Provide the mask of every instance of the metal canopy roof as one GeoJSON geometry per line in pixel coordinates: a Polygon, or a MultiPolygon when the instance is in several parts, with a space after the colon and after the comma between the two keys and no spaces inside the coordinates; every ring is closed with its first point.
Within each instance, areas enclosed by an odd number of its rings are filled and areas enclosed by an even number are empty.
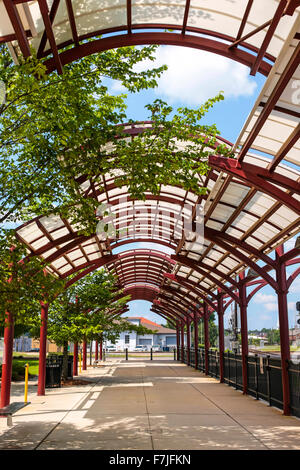
{"type": "Polygon", "coordinates": [[[222,0],[211,2],[204,0],[105,0],[101,2],[94,0],[85,1],[79,0],[0,0],[0,38],[4,41],[17,42],[24,55],[30,55],[29,42],[37,50],[39,57],[53,55],[50,66],[61,70],[62,65],[92,52],[128,44],[164,43],[185,45],[213,51],[220,54],[229,56],[251,66],[251,73],[255,74],[257,70],[269,72],[268,62],[276,60],[297,20],[299,12],[294,13],[299,4],[298,0],[263,0],[241,0],[237,2],[222,0]],[[103,38],[87,46],[84,41],[104,34],[103,38]],[[65,53],[60,51],[67,45],[73,45],[72,49],[65,53]],[[109,40],[107,36],[113,33],[114,37],[109,40]]]}
{"type": "MultiPolygon", "coordinates": [[[[97,236],[85,237],[78,234],[76,227],[56,216],[37,218],[17,229],[18,236],[26,244],[29,253],[38,255],[50,262],[52,272],[70,282],[70,276],[77,274],[75,279],[101,266],[117,271],[120,285],[135,298],[142,298],[154,302],[154,311],[174,319],[183,317],[199,307],[199,303],[204,297],[212,310],[218,288],[229,298],[236,298],[236,275],[249,267],[257,273],[261,283],[268,283],[275,288],[273,252],[276,247],[299,232],[300,199],[300,124],[300,65],[300,2],[296,0],[248,0],[236,2],[221,0],[210,2],[203,0],[116,0],[100,2],[79,0],[27,1],[0,0],[0,41],[9,43],[11,53],[16,58],[16,53],[30,54],[29,44],[37,49],[39,58],[44,56],[49,72],[56,69],[63,74],[63,65],[94,52],[127,45],[150,44],[171,44],[197,48],[223,55],[247,65],[252,76],[258,71],[268,78],[235,144],[231,144],[236,154],[236,159],[226,159],[212,153],[209,159],[211,169],[206,178],[199,179],[199,184],[208,187],[210,191],[207,197],[201,197],[177,187],[162,186],[158,197],[147,193],[144,201],[133,201],[127,197],[127,187],[118,188],[114,183],[114,176],[104,176],[104,188],[96,187],[82,175],[78,180],[87,197],[96,197],[99,202],[111,204],[117,228],[127,230],[116,240],[97,236]],[[196,239],[187,239],[183,234],[184,221],[197,222],[196,204],[204,206],[204,243],[200,250],[196,239]],[[120,255],[113,255],[113,248],[138,241],[151,241],[173,249],[173,256],[151,250],[130,250],[120,255]],[[254,154],[252,150],[258,150],[262,155],[254,154]],[[67,45],[73,45],[67,50],[62,49],[67,45]]],[[[129,125],[127,131],[133,136],[142,130],[143,124],[129,125]]],[[[288,261],[297,256],[298,250],[293,250],[283,258],[288,261]]]]}

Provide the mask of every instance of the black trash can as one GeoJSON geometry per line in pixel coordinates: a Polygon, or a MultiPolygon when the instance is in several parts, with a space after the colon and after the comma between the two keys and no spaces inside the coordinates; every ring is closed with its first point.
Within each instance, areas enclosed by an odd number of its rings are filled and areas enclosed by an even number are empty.
{"type": "MultiPolygon", "coordinates": [[[[61,369],[61,373],[62,375],[63,365],[63,355],[56,355],[52,354],[54,355],[50,355],[47,357],[47,361],[49,358],[50,363],[55,363],[60,365],[61,369]]],[[[68,366],[67,379],[69,379],[69,380],[73,379],[73,355],[68,355],[68,366]]]]}
{"type": "Polygon", "coordinates": [[[45,386],[46,388],[50,388],[61,387],[61,376],[62,370],[61,365],[59,361],[54,361],[51,359],[50,361],[46,361],[46,375],[45,386]]]}
{"type": "Polygon", "coordinates": [[[68,356],[68,379],[73,379],[73,356],[68,356]]]}

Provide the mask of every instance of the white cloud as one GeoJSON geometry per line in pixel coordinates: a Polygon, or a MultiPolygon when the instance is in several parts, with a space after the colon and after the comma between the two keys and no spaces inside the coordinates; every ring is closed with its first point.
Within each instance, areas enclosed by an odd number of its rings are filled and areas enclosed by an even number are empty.
{"type": "Polygon", "coordinates": [[[113,94],[116,93],[126,93],[127,91],[127,90],[125,86],[123,86],[121,82],[116,80],[111,80],[110,92],[113,94]]]}
{"type": "Polygon", "coordinates": [[[263,305],[263,308],[268,311],[277,311],[278,309],[277,296],[272,294],[265,294],[258,292],[254,297],[254,302],[263,305]]]}
{"type": "Polygon", "coordinates": [[[255,82],[249,76],[249,69],[245,66],[227,58],[204,51],[181,47],[171,46],[164,46],[157,49],[157,58],[156,62],[145,62],[137,67],[139,70],[154,66],[159,66],[164,64],[168,65],[168,69],[158,81],[158,87],[155,92],[172,103],[180,101],[193,106],[202,104],[205,100],[214,96],[221,90],[224,92],[226,98],[244,96],[251,96],[254,92],[257,86],[255,82]]]}

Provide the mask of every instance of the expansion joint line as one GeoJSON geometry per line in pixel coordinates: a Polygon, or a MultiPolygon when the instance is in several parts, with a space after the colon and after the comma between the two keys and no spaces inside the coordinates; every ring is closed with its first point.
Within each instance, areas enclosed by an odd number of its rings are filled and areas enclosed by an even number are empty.
{"type": "Polygon", "coordinates": [[[150,450],[154,450],[154,445],[153,441],[151,424],[150,419],[149,409],[148,409],[146,393],[145,388],[145,383],[144,379],[143,368],[141,371],[141,375],[143,386],[143,391],[145,403],[146,411],[147,415],[149,432],[151,441],[151,445],[152,449],[150,450]]]}
{"type": "MultiPolygon", "coordinates": [[[[258,442],[262,445],[268,450],[272,450],[269,447],[256,436],[227,412],[209,397],[202,392],[193,384],[188,384],[193,388],[199,393],[206,399],[219,409],[221,411],[233,421],[240,427],[246,431],[249,434],[258,442]]],[[[170,366],[170,367],[178,377],[180,377],[174,367],[170,366]]],[[[219,385],[223,385],[225,384],[221,384],[219,385]]]]}

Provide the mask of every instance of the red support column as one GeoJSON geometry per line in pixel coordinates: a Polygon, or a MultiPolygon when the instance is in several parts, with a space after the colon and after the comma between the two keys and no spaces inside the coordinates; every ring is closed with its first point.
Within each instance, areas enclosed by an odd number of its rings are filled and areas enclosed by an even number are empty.
{"type": "Polygon", "coordinates": [[[190,321],[188,318],[186,322],[187,330],[187,364],[189,367],[190,363],[190,348],[191,344],[190,327],[190,321]]]}
{"type": "Polygon", "coordinates": [[[205,374],[208,375],[209,373],[209,345],[210,347],[209,338],[209,318],[208,307],[205,301],[204,303],[204,313],[203,317],[204,323],[204,327],[205,347],[205,374]]]}
{"type": "Polygon", "coordinates": [[[73,356],[73,374],[74,376],[78,376],[78,342],[76,342],[74,343],[73,356]]]}
{"type": "Polygon", "coordinates": [[[37,396],[45,396],[46,368],[47,344],[47,335],[48,313],[48,305],[41,301],[41,316],[40,339],[39,363],[38,381],[38,385],[37,396]]]}
{"type": "Polygon", "coordinates": [[[104,359],[103,358],[103,342],[104,341],[100,340],[100,344],[99,355],[100,360],[104,359]]]}
{"type": "Polygon", "coordinates": [[[196,312],[194,314],[194,340],[195,358],[195,369],[199,368],[198,367],[198,346],[199,342],[198,333],[198,316],[196,312]]]}
{"type": "Polygon", "coordinates": [[[12,371],[13,348],[14,330],[14,320],[13,316],[10,312],[6,312],[5,324],[4,333],[4,344],[3,359],[2,368],[1,391],[1,399],[0,408],[4,408],[10,404],[11,379],[12,371]]]}
{"type": "Polygon", "coordinates": [[[95,361],[99,360],[98,359],[98,341],[96,341],[95,344],[95,361]]]}
{"type": "Polygon", "coordinates": [[[181,326],[181,362],[184,362],[184,324],[182,321],[181,326]]]}
{"type": "Polygon", "coordinates": [[[283,400],[283,415],[290,415],[290,391],[289,386],[288,363],[290,359],[289,332],[288,312],[287,297],[288,290],[287,285],[285,264],[280,262],[280,257],[284,254],[282,245],[276,248],[276,260],[278,264],[276,271],[276,275],[278,287],[277,295],[278,297],[278,307],[279,321],[280,335],[281,357],[282,378],[283,400]]]}
{"type": "Polygon", "coordinates": [[[83,370],[87,370],[87,343],[85,340],[83,343],[83,351],[82,364],[82,368],[83,370]]]}
{"type": "Polygon", "coordinates": [[[248,337],[247,314],[247,304],[246,285],[243,281],[244,277],[244,273],[239,274],[239,287],[240,309],[241,333],[242,355],[242,365],[243,387],[243,394],[247,394],[248,390],[248,368],[247,364],[248,360],[248,337]]]}
{"type": "Polygon", "coordinates": [[[224,383],[224,311],[223,296],[221,292],[221,290],[219,290],[218,299],[218,307],[217,311],[218,317],[219,342],[219,355],[220,371],[219,369],[220,377],[220,383],[224,383]]]}
{"type": "Polygon", "coordinates": [[[180,326],[178,321],[176,324],[176,336],[177,352],[177,361],[179,361],[179,356],[180,340],[180,326]]]}

